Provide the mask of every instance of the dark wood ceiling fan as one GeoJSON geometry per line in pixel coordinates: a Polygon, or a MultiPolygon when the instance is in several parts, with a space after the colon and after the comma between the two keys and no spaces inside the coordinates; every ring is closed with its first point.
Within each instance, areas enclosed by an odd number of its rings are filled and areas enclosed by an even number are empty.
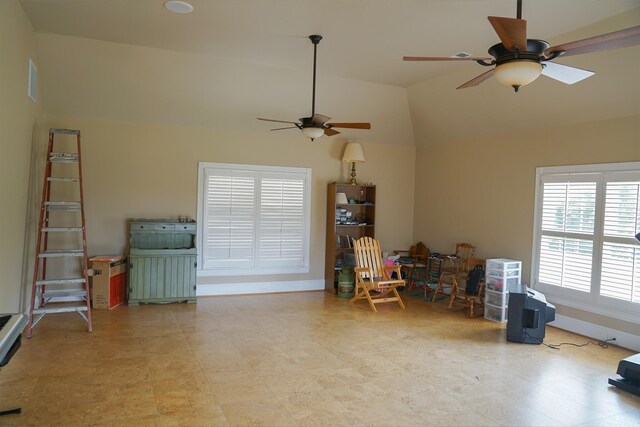
{"type": "Polygon", "coordinates": [[[404,56],[403,61],[474,61],[484,66],[495,67],[458,87],[460,89],[476,86],[493,76],[502,83],[513,88],[517,93],[520,87],[532,82],[541,74],[567,84],[572,84],[591,76],[594,72],[551,62],[561,56],[570,56],[631,46],[640,44],[640,26],[633,27],[551,47],[547,41],[535,39],[527,39],[526,30],[526,20],[522,20],[522,0],[517,0],[517,19],[502,17],[489,16],[488,19],[502,42],[489,48],[488,52],[492,57],[434,57],[404,56]]]}
{"type": "Polygon", "coordinates": [[[261,118],[258,120],[280,123],[292,124],[293,126],[271,129],[271,131],[275,131],[287,129],[300,129],[305,136],[309,137],[312,141],[317,138],[323,135],[331,136],[341,133],[333,128],[370,129],[371,129],[370,123],[358,122],[353,122],[329,123],[330,117],[315,113],[316,76],[317,46],[322,38],[320,35],[310,35],[309,38],[314,46],[313,77],[312,102],[311,116],[300,118],[298,122],[261,118]]]}

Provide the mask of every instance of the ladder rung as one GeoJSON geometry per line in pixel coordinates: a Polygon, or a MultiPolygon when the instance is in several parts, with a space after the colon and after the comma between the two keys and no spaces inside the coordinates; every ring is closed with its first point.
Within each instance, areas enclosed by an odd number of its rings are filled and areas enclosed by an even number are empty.
{"type": "Polygon", "coordinates": [[[78,232],[82,231],[82,227],[43,227],[42,230],[44,232],[50,232],[48,233],[55,232],[78,232]]]}
{"type": "Polygon", "coordinates": [[[81,134],[79,130],[66,129],[60,128],[50,128],[49,131],[50,134],[67,134],[76,135],[81,134]]]}
{"type": "Polygon", "coordinates": [[[78,182],[79,180],[79,178],[62,177],[49,177],[46,179],[50,182],[78,182]]]}
{"type": "Polygon", "coordinates": [[[53,163],[77,163],[78,161],[78,154],[76,153],[50,153],[49,157],[49,161],[53,163]]]}
{"type": "Polygon", "coordinates": [[[73,297],[86,297],[86,290],[82,289],[70,290],[61,289],[63,290],[55,289],[57,290],[47,290],[41,295],[45,298],[73,297]]]}
{"type": "Polygon", "coordinates": [[[60,313],[66,312],[87,311],[87,305],[75,305],[73,306],[67,306],[45,307],[32,310],[34,314],[60,313]]]}
{"type": "Polygon", "coordinates": [[[81,284],[85,283],[85,279],[82,277],[83,278],[78,278],[56,279],[52,279],[40,280],[36,281],[36,285],[38,286],[47,285],[62,285],[77,284],[81,284]]]}
{"type": "Polygon", "coordinates": [[[49,251],[41,252],[39,255],[40,258],[57,257],[63,257],[67,256],[76,257],[84,256],[84,250],[51,250],[49,251]]]}
{"type": "Polygon", "coordinates": [[[49,211],[77,211],[81,209],[81,205],[79,201],[46,201],[45,205],[49,211]]]}

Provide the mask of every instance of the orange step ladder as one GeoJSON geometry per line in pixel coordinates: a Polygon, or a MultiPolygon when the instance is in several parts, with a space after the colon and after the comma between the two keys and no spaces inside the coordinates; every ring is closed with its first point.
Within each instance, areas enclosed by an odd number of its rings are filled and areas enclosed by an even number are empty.
{"type": "Polygon", "coordinates": [[[29,319],[27,327],[27,338],[31,338],[33,329],[45,314],[77,312],[88,324],[88,331],[92,332],[91,306],[86,238],[81,159],[81,138],[79,130],[59,129],[51,128],[49,134],[47,157],[41,202],[36,246],[29,319]],[[56,270],[54,275],[66,274],[74,260],[79,260],[78,273],[73,277],[48,277],[47,264],[61,261],[63,265],[50,265],[50,270],[56,270]],[[68,151],[73,150],[73,143],[68,138],[75,136],[76,152],[54,152],[54,138],[57,134],[66,148],[71,147],[68,151]],[[52,200],[52,194],[67,194],[74,193],[75,200],[52,200]],[[64,247],[55,249],[49,247],[58,245],[64,247]]]}

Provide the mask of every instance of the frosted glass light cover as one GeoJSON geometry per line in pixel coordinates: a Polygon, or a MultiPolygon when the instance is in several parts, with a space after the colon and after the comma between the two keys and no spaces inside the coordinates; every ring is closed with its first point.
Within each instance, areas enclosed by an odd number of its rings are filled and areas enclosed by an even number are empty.
{"type": "Polygon", "coordinates": [[[524,86],[532,82],[538,78],[542,71],[542,67],[540,63],[531,61],[512,61],[497,66],[494,71],[494,77],[503,85],[511,87],[517,87],[524,86]]]}

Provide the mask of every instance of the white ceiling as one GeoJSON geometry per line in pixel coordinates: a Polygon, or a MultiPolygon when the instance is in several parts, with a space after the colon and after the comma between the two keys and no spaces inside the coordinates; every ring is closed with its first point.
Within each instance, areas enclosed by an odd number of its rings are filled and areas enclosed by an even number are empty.
{"type": "MultiPolygon", "coordinates": [[[[319,33],[324,37],[319,47],[318,68],[321,73],[386,84],[407,87],[449,71],[457,67],[477,67],[478,75],[485,70],[476,64],[408,63],[401,60],[403,55],[448,56],[463,51],[481,56],[498,39],[486,18],[489,15],[515,17],[516,0],[207,0],[190,0],[195,8],[194,13],[183,15],[171,13],[164,9],[162,0],[20,0],[36,31],[52,33],[178,51],[209,54],[217,58],[279,67],[310,70],[312,62],[312,45],[306,36],[319,33]]],[[[528,37],[548,40],[553,44],[572,41],[561,37],[566,33],[640,6],[640,0],[524,0],[523,16],[528,22],[528,37]]],[[[470,70],[469,79],[476,75],[470,70]]]]}

